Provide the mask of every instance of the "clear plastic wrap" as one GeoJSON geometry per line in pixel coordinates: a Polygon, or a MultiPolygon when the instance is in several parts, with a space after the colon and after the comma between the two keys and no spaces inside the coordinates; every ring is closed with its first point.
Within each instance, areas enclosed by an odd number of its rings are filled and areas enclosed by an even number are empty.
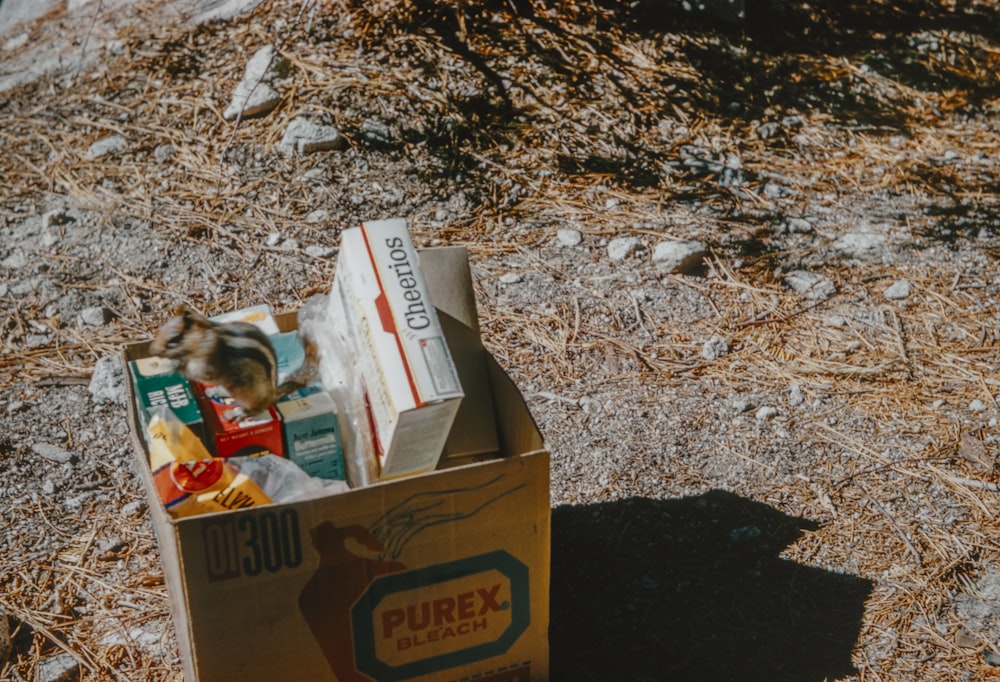
{"type": "Polygon", "coordinates": [[[372,434],[364,399],[364,390],[361,377],[351,359],[356,356],[355,350],[343,332],[347,327],[347,322],[336,314],[337,307],[329,305],[328,296],[318,294],[309,298],[300,309],[298,315],[298,324],[301,337],[314,340],[317,348],[321,383],[336,403],[341,430],[347,480],[351,487],[364,487],[377,481],[377,464],[372,442],[372,434]]]}

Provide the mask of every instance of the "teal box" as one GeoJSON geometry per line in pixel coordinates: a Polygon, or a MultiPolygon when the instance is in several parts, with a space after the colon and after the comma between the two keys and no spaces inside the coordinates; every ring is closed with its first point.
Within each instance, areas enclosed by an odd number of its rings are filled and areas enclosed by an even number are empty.
{"type": "Polygon", "coordinates": [[[145,433],[152,408],[165,405],[203,441],[207,442],[204,422],[189,382],[178,372],[174,371],[172,363],[159,357],[148,357],[128,363],[134,386],[138,413],[145,433]]]}
{"type": "Polygon", "coordinates": [[[345,480],[345,473],[340,430],[335,402],[317,383],[294,393],[278,402],[275,406],[281,416],[285,443],[285,453],[288,459],[295,463],[309,475],[325,479],[345,480]]]}

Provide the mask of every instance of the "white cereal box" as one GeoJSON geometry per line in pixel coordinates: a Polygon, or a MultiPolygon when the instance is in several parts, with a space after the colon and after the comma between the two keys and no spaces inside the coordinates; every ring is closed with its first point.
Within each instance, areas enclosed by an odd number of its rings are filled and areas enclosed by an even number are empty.
{"type": "Polygon", "coordinates": [[[456,369],[434,308],[404,218],[369,222],[344,232],[330,303],[347,322],[346,334],[363,380],[374,433],[380,479],[385,480],[434,470],[463,395],[456,369]]]}

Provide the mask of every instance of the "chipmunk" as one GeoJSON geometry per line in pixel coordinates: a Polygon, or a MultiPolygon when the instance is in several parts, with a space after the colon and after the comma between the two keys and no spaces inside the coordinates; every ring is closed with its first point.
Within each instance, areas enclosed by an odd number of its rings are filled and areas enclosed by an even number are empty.
{"type": "Polygon", "coordinates": [[[223,415],[228,420],[243,421],[266,410],[278,400],[315,381],[318,374],[318,353],[315,342],[303,334],[306,358],[301,367],[278,385],[276,353],[267,335],[254,325],[244,322],[216,323],[181,304],[175,310],[175,315],[160,328],[150,346],[150,353],[173,360],[176,368],[189,380],[221,386],[239,406],[223,415]]]}

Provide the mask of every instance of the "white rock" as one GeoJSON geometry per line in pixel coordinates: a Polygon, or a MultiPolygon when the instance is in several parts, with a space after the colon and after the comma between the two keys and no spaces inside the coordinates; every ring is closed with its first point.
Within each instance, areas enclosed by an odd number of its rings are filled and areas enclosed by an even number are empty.
{"type": "Polygon", "coordinates": [[[126,148],[127,142],[123,136],[115,134],[101,139],[90,145],[85,155],[88,160],[96,160],[108,154],[117,153],[122,151],[126,148]]]}
{"type": "Polygon", "coordinates": [[[310,245],[305,250],[306,254],[312,257],[319,258],[329,258],[335,255],[337,251],[336,247],[315,245],[310,245]]]}
{"type": "Polygon", "coordinates": [[[764,195],[769,198],[782,198],[790,196],[795,193],[790,189],[777,183],[771,182],[767,182],[763,188],[764,195]]]}
{"type": "Polygon", "coordinates": [[[506,273],[499,278],[500,282],[504,284],[514,284],[519,283],[523,281],[523,276],[518,273],[506,273]]]}
{"type": "Polygon", "coordinates": [[[883,292],[884,297],[891,300],[899,300],[908,298],[911,293],[911,283],[906,280],[899,280],[895,282],[883,292]]]}
{"type": "Polygon", "coordinates": [[[805,397],[799,384],[792,384],[789,390],[789,396],[788,401],[790,406],[795,407],[803,404],[805,397]]]}
{"type": "Polygon", "coordinates": [[[80,316],[80,320],[84,326],[97,327],[102,326],[110,322],[112,315],[110,310],[102,306],[92,306],[81,311],[80,316]]]}
{"type": "Polygon", "coordinates": [[[36,443],[32,445],[32,450],[40,456],[48,460],[59,463],[68,463],[72,458],[72,453],[60,447],[47,443],[36,443]]]}
{"type": "Polygon", "coordinates": [[[318,209],[309,213],[305,219],[307,224],[316,224],[324,222],[329,219],[329,212],[324,209],[318,209]]]}
{"type": "Polygon", "coordinates": [[[659,243],[654,247],[653,260],[661,272],[681,274],[693,274],[703,267],[703,261],[707,254],[707,248],[699,241],[672,241],[659,243]]]}
{"type": "Polygon", "coordinates": [[[862,259],[882,255],[885,249],[886,239],[884,235],[870,232],[851,232],[840,237],[833,244],[834,248],[851,257],[862,259]]]}
{"type": "Polygon", "coordinates": [[[283,239],[283,235],[279,232],[273,232],[268,234],[265,240],[265,245],[269,247],[274,247],[279,245],[283,239]]]}
{"type": "Polygon", "coordinates": [[[763,421],[770,420],[779,414],[777,408],[770,406],[762,406],[755,412],[755,418],[759,421],[763,421]]]}
{"type": "Polygon", "coordinates": [[[202,2],[198,3],[197,7],[205,7],[205,11],[195,17],[194,22],[199,23],[210,21],[227,20],[241,14],[251,11],[263,2],[263,0],[210,0],[207,2],[202,2]]]}
{"type": "Polygon", "coordinates": [[[248,60],[244,72],[244,80],[250,82],[268,82],[282,77],[287,74],[288,65],[286,60],[280,54],[276,53],[273,46],[268,45],[261,48],[248,60]]]}
{"type": "Polygon", "coordinates": [[[810,300],[826,300],[836,292],[836,288],[834,284],[820,275],[800,270],[796,270],[785,275],[784,280],[794,291],[810,300]]]}
{"type": "Polygon", "coordinates": [[[620,261],[625,259],[633,255],[642,249],[642,243],[640,239],[636,237],[623,237],[614,239],[608,244],[607,249],[608,256],[613,260],[620,261]]]}
{"type": "Polygon", "coordinates": [[[26,254],[19,250],[15,250],[6,258],[2,261],[0,261],[0,267],[16,270],[23,268],[27,265],[28,261],[26,254]]]}
{"type": "Polygon", "coordinates": [[[969,410],[976,412],[980,412],[986,410],[987,408],[986,404],[980,399],[976,399],[971,401],[969,405],[969,410]]]}
{"type": "Polygon", "coordinates": [[[37,678],[39,682],[68,682],[72,680],[79,679],[80,673],[80,664],[74,655],[67,653],[60,653],[45,659],[38,665],[37,678]]]}
{"type": "Polygon", "coordinates": [[[303,154],[338,149],[343,145],[343,138],[335,127],[315,124],[303,118],[295,118],[287,127],[279,144],[279,150],[287,156],[296,153],[303,154]]]}
{"type": "Polygon", "coordinates": [[[717,336],[712,336],[703,346],[701,352],[702,358],[709,361],[713,361],[727,354],[730,349],[728,342],[724,338],[717,336]]]}
{"type": "Polygon", "coordinates": [[[787,218],[784,223],[786,230],[790,233],[811,233],[813,230],[813,226],[811,222],[802,218],[787,218]]]}
{"type": "Polygon", "coordinates": [[[167,143],[157,146],[154,150],[154,159],[158,162],[163,162],[173,157],[175,153],[175,149],[172,144],[167,143]]]}
{"type": "Polygon", "coordinates": [[[560,229],[557,233],[557,237],[559,241],[563,246],[572,247],[579,245],[582,241],[582,234],[579,230],[571,229],[560,229]]]}
{"type": "Polygon", "coordinates": [[[280,95],[271,87],[265,83],[244,80],[237,84],[230,102],[223,114],[225,120],[233,120],[238,117],[243,118],[261,115],[269,112],[275,108],[280,101],[280,95]]]}
{"type": "Polygon", "coordinates": [[[120,359],[115,355],[101,357],[95,365],[89,388],[94,403],[99,404],[112,403],[120,405],[126,405],[126,393],[124,373],[120,359]]]}

